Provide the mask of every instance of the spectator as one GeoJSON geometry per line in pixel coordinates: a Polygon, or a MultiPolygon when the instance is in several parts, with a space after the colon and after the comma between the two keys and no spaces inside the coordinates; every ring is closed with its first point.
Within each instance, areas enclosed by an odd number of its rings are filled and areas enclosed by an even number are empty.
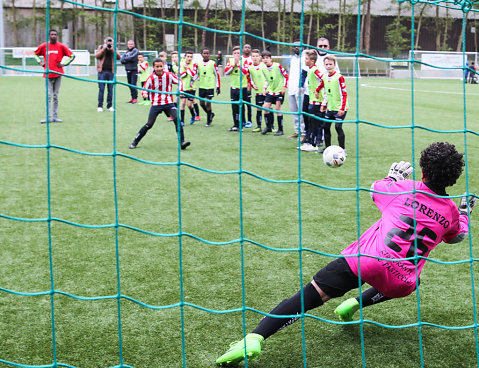
{"type": "Polygon", "coordinates": [[[130,90],[131,98],[128,103],[136,104],[137,100],[138,92],[136,88],[137,82],[137,75],[138,55],[139,51],[135,46],[134,40],[129,40],[127,43],[128,50],[122,55],[120,61],[125,67],[128,82],[130,90]]]}
{"type": "MultiPolygon", "coordinates": [[[[292,50],[294,54],[291,59],[289,74],[290,82],[289,80],[288,97],[290,111],[294,113],[298,113],[300,107],[299,103],[301,95],[301,103],[304,99],[302,92],[302,87],[301,78],[302,74],[300,51],[299,44],[300,46],[300,41],[296,40],[292,50]]],[[[305,128],[303,115],[298,115],[293,115],[294,127],[295,132],[287,138],[297,139],[299,134],[302,141],[305,135],[305,128]]]]}
{"type": "MultiPolygon", "coordinates": [[[[35,50],[34,55],[35,59],[47,70],[47,63],[50,74],[43,74],[44,78],[48,78],[48,96],[49,112],[53,117],[48,120],[55,122],[63,122],[58,116],[58,96],[61,83],[61,76],[64,72],[62,67],[69,65],[75,57],[71,50],[68,47],[57,41],[58,34],[56,30],[52,29],[49,33],[48,52],[48,57],[47,54],[47,42],[43,43],[35,50]],[[70,58],[63,65],[62,60],[65,56],[70,58]],[[50,106],[51,102],[53,96],[53,106],[50,106]],[[43,62],[38,56],[43,56],[43,62]]],[[[47,119],[43,119],[40,123],[46,123],[47,119]]]]}
{"type": "Polygon", "coordinates": [[[107,110],[114,111],[112,106],[113,88],[113,83],[105,83],[101,81],[113,81],[115,68],[114,69],[115,60],[122,58],[118,52],[113,46],[113,38],[108,37],[104,40],[104,44],[98,46],[98,48],[95,53],[95,56],[97,60],[97,68],[99,85],[98,104],[97,112],[103,112],[103,106],[105,84],[107,84],[107,110]]]}

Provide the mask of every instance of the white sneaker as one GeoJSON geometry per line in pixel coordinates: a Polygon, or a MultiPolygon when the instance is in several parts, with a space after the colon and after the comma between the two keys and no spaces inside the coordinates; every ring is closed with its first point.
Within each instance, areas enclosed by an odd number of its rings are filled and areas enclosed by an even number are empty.
{"type": "Polygon", "coordinates": [[[102,107],[98,107],[97,110],[99,112],[103,112],[103,108],[102,107]]]}
{"type": "Polygon", "coordinates": [[[115,110],[113,109],[115,108],[111,107],[107,109],[108,111],[112,112],[115,110]]]}
{"type": "Polygon", "coordinates": [[[317,149],[316,147],[310,144],[305,144],[299,148],[301,149],[299,150],[311,152],[313,151],[316,151],[317,149]]]}

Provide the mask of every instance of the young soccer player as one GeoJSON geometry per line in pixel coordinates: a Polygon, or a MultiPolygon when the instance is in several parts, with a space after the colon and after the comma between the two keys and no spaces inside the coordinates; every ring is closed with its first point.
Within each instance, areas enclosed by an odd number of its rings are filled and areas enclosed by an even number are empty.
{"type": "MultiPolygon", "coordinates": [[[[270,109],[273,104],[275,105],[275,110],[277,110],[277,117],[278,129],[274,135],[277,136],[283,135],[283,123],[282,125],[283,116],[280,112],[281,110],[281,106],[284,100],[284,93],[286,92],[288,83],[288,75],[286,71],[279,63],[273,62],[271,52],[267,51],[262,51],[262,59],[265,65],[264,73],[268,84],[267,87],[264,107],[270,109]]],[[[265,134],[273,131],[274,119],[273,113],[265,111],[266,128],[260,134],[265,134]]]]}
{"type": "Polygon", "coordinates": [[[251,53],[253,64],[248,66],[248,79],[251,89],[255,91],[255,103],[258,107],[256,113],[256,122],[257,126],[251,131],[256,132],[261,132],[262,118],[262,110],[260,109],[264,104],[267,84],[266,79],[264,72],[265,65],[262,63],[261,54],[258,49],[254,49],[251,53]]]}
{"type": "MultiPolygon", "coordinates": [[[[290,325],[300,318],[299,314],[320,306],[330,299],[343,296],[346,292],[359,287],[361,275],[361,283],[366,282],[372,286],[361,295],[363,307],[395,298],[405,297],[414,291],[419,281],[419,276],[429,254],[440,242],[453,243],[460,242],[466,237],[470,213],[474,206],[476,198],[463,197],[458,208],[451,199],[439,196],[447,196],[445,189],[455,184],[462,172],[464,164],[463,154],[458,153],[454,145],[443,142],[436,142],[427,147],[421,154],[419,163],[422,170],[422,181],[405,180],[412,172],[411,164],[403,161],[392,165],[386,178],[372,184],[371,198],[382,213],[381,218],[361,236],[359,240],[353,243],[342,252],[344,256],[333,261],[313,276],[313,280],[307,284],[296,294],[278,304],[270,313],[276,317],[265,316],[253,332],[246,335],[245,339],[233,344],[227,352],[217,359],[218,364],[239,363],[247,355],[248,359],[257,358],[261,352],[261,342],[283,328],[290,325]],[[410,260],[395,261],[409,257],[410,260]],[[279,317],[289,315],[296,317],[279,317]]],[[[349,320],[359,308],[359,300],[353,299],[354,303],[348,300],[334,311],[344,320],[349,320]]]]}
{"type": "MultiPolygon", "coordinates": [[[[345,149],[345,135],[342,127],[342,123],[346,117],[348,106],[347,92],[344,78],[340,73],[336,71],[336,59],[334,55],[326,55],[324,58],[324,64],[328,74],[323,77],[325,86],[327,105],[327,110],[325,114],[325,118],[332,121],[335,121],[335,129],[337,133],[339,146],[345,149]]],[[[331,122],[325,122],[323,126],[324,130],[325,148],[317,152],[321,153],[325,151],[323,150],[331,145],[331,122]]]]}
{"type": "Polygon", "coordinates": [[[190,145],[190,142],[184,140],[184,133],[182,124],[177,124],[177,108],[173,101],[172,95],[167,93],[172,91],[172,84],[178,84],[178,77],[174,74],[164,70],[165,65],[163,60],[158,58],[153,61],[154,73],[151,74],[145,83],[144,88],[154,90],[159,92],[150,92],[150,98],[152,102],[147,122],[140,130],[133,141],[129,146],[130,149],[135,149],[140,141],[153,126],[159,114],[163,112],[168,116],[173,118],[173,122],[176,130],[180,137],[181,149],[184,150],[190,145]]]}
{"type": "Polygon", "coordinates": [[[181,92],[185,92],[193,96],[180,95],[180,113],[182,125],[184,125],[185,106],[187,105],[190,111],[191,117],[190,124],[194,124],[196,115],[193,104],[194,102],[194,96],[196,92],[195,87],[195,82],[198,77],[198,68],[197,64],[193,62],[193,51],[187,51],[184,58],[181,63],[180,70],[180,79],[181,77],[180,90],[181,92]]]}
{"type": "MultiPolygon", "coordinates": [[[[230,94],[232,102],[239,101],[240,99],[240,87],[243,100],[247,95],[247,76],[248,70],[243,65],[241,58],[240,47],[236,45],[233,49],[233,58],[229,59],[225,68],[225,75],[231,75],[231,89],[230,94]]],[[[236,131],[240,130],[240,108],[239,104],[232,103],[232,111],[234,124],[228,131],[236,131]]],[[[242,111],[242,126],[245,126],[245,109],[243,104],[242,111]]]]}
{"type": "MultiPolygon", "coordinates": [[[[198,65],[199,81],[199,97],[210,100],[213,99],[215,87],[218,96],[220,93],[220,79],[218,69],[214,61],[210,59],[210,50],[207,48],[203,48],[201,54],[204,60],[198,65]]],[[[212,111],[211,102],[201,100],[200,104],[207,115],[206,127],[210,127],[215,114],[212,111]]]]}
{"type": "MultiPolygon", "coordinates": [[[[324,84],[323,75],[316,64],[317,56],[317,52],[310,50],[305,53],[305,61],[306,65],[309,69],[307,76],[309,92],[309,106],[308,113],[316,116],[319,118],[324,118],[324,111],[321,111],[322,105],[324,98],[324,84]]],[[[322,133],[323,121],[315,118],[310,118],[305,137],[305,143],[299,148],[304,151],[317,151],[322,144],[322,133]]]]}
{"type": "MultiPolygon", "coordinates": [[[[243,47],[243,58],[242,56],[243,67],[247,69],[249,66],[253,64],[252,55],[252,49],[250,44],[244,44],[243,47]]],[[[251,128],[252,126],[252,106],[248,104],[246,104],[247,114],[247,121],[245,124],[245,128],[251,128]]],[[[250,103],[251,103],[252,99],[252,92],[251,87],[249,84],[247,88],[247,93],[246,97],[243,97],[244,101],[250,103]]]]}
{"type": "MultiPolygon", "coordinates": [[[[144,55],[143,53],[139,53],[138,56],[138,70],[139,80],[141,84],[142,89],[143,88],[146,81],[151,74],[148,61],[145,60],[144,55]]],[[[147,105],[151,105],[151,101],[149,99],[149,94],[145,94],[146,97],[143,97],[143,102],[142,102],[138,104],[147,105]]]]}

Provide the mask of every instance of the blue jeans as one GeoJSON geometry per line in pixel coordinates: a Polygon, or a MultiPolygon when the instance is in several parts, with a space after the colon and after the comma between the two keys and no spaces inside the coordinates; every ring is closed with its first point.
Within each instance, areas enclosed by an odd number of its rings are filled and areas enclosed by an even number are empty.
{"type": "MultiPolygon", "coordinates": [[[[98,106],[99,107],[103,107],[105,85],[107,85],[107,108],[108,108],[112,107],[113,93],[113,84],[99,83],[98,106]]],[[[114,76],[113,72],[109,71],[103,71],[98,73],[98,80],[101,81],[112,81],[114,77],[114,76]]]]}

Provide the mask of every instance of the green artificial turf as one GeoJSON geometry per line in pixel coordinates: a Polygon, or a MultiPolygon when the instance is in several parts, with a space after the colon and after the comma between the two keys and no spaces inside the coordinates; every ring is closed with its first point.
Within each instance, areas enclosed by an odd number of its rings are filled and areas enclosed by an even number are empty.
{"type": "MultiPolygon", "coordinates": [[[[415,80],[413,96],[410,80],[359,79],[358,98],[355,79],[347,79],[350,107],[345,128],[348,157],[344,166],[333,170],[322,163],[320,154],[296,150],[297,142],[286,137],[293,132],[291,115],[285,117],[285,136],[262,135],[247,129],[242,133],[227,132],[232,125],[231,108],[228,104],[214,104],[215,118],[212,128],[205,128],[205,114],[201,112],[202,120],[190,126],[188,110],[184,135],[193,145],[180,153],[173,124],[163,114],[134,151],[127,147],[147,119],[148,107],[128,104],[128,88],[117,85],[116,112],[97,112],[97,83],[63,78],[60,94],[60,113],[63,123],[39,124],[45,113],[45,81],[38,77],[0,77],[0,183],[0,366],[50,366],[54,363],[77,367],[211,367],[232,341],[243,337],[243,312],[223,313],[245,307],[265,313],[290,296],[381,215],[367,193],[372,181],[385,177],[392,162],[414,161],[416,178],[420,180],[419,151],[436,140],[450,141],[464,152],[465,133],[451,133],[466,128],[461,81],[415,80]]],[[[422,272],[419,293],[365,309],[362,316],[371,323],[344,326],[337,323],[333,310],[344,298],[357,296],[356,290],[309,313],[319,318],[304,318],[304,344],[301,320],[265,341],[261,358],[247,364],[251,367],[440,367],[470,367],[478,365],[478,346],[474,329],[477,288],[477,263],[442,264],[429,261],[422,272]],[[418,307],[421,321],[444,326],[400,327],[418,322],[418,307]]],[[[469,192],[478,193],[478,86],[466,85],[467,156],[469,192]]],[[[474,241],[478,230],[474,212],[471,239],[455,245],[440,244],[429,258],[443,262],[477,259],[474,241]]],[[[263,316],[248,310],[244,313],[246,333],[253,329],[263,316]]],[[[466,173],[448,193],[460,196],[466,189],[466,173]]],[[[229,78],[223,78],[222,94],[213,100],[229,101],[229,78]]]]}

